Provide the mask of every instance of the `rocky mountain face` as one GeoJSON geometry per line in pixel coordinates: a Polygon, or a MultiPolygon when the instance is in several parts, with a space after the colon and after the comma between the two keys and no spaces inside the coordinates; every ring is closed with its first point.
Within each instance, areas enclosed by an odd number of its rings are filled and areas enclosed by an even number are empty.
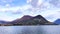
{"type": "Polygon", "coordinates": [[[48,21],[43,17],[40,15],[38,15],[34,17],[26,15],[25,16],[21,17],[23,18],[17,19],[11,22],[12,23],[15,25],[56,25],[56,24],[48,21]]]}

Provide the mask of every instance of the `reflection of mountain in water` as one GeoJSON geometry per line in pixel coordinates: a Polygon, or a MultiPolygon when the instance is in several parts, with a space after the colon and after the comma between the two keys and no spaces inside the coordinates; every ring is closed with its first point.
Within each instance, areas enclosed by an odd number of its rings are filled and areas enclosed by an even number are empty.
{"type": "Polygon", "coordinates": [[[54,21],[54,23],[59,24],[60,24],[60,19],[56,19],[58,20],[54,21]]]}
{"type": "Polygon", "coordinates": [[[6,26],[7,24],[12,25],[10,24],[15,25],[56,25],[56,24],[48,21],[43,17],[40,15],[38,15],[34,17],[27,15],[26,15],[21,18],[15,20],[11,22],[6,22],[6,26]]]}

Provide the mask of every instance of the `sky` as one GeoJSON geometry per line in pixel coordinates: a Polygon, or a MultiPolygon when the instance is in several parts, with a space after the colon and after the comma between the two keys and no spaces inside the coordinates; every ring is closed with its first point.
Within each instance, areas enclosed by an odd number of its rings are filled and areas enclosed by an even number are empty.
{"type": "Polygon", "coordinates": [[[51,22],[53,22],[58,19],[60,19],[60,0],[0,0],[0,20],[11,21],[16,20],[14,19],[20,18],[25,15],[31,15],[32,16],[41,15],[46,19],[51,22]]]}

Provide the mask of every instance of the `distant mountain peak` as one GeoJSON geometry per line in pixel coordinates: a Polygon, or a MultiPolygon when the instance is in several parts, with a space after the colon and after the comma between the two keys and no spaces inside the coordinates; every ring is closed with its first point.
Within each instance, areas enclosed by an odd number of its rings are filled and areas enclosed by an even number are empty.
{"type": "Polygon", "coordinates": [[[33,18],[39,18],[39,19],[44,17],[40,16],[42,15],[38,15],[33,18]]]}
{"type": "Polygon", "coordinates": [[[56,19],[58,20],[54,21],[54,23],[59,24],[60,24],[60,19],[56,19]]]}
{"type": "Polygon", "coordinates": [[[21,18],[32,18],[32,16],[26,15],[25,15],[21,18]]]}
{"type": "Polygon", "coordinates": [[[25,15],[22,17],[32,17],[29,15],[25,15]]]}
{"type": "Polygon", "coordinates": [[[27,20],[33,18],[33,17],[28,15],[24,15],[21,19],[22,20],[27,20]]]}
{"type": "Polygon", "coordinates": [[[25,15],[21,18],[19,18],[11,22],[18,22],[26,20],[33,18],[34,17],[27,15],[25,15]]]}
{"type": "Polygon", "coordinates": [[[39,15],[36,16],[32,18],[36,19],[40,19],[41,21],[41,19],[45,21],[47,21],[43,16],[39,15]]]}
{"type": "Polygon", "coordinates": [[[56,19],[59,20],[60,20],[60,19],[56,19]]]}

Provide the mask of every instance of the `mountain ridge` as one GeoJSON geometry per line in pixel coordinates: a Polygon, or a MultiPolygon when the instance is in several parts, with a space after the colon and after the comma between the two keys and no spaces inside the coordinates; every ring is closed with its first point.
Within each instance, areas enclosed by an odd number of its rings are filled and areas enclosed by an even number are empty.
{"type": "Polygon", "coordinates": [[[34,16],[24,15],[23,17],[12,21],[7,23],[8,24],[2,24],[5,25],[57,25],[57,24],[50,22],[43,17],[44,16],[39,15],[32,17],[34,16]]]}
{"type": "Polygon", "coordinates": [[[37,25],[38,23],[39,25],[50,25],[50,24],[53,25],[53,23],[48,21],[43,17],[41,15],[38,15],[34,17],[29,16],[29,19],[26,18],[22,20],[23,17],[25,17],[26,16],[27,18],[28,16],[25,15],[25,16],[23,16],[22,18],[20,18],[20,20],[17,19],[18,20],[12,21],[13,24],[13,22],[17,24],[19,23],[20,25],[37,25]],[[21,19],[22,21],[20,21],[21,19]],[[30,17],[31,17],[31,18],[30,17]]]}
{"type": "Polygon", "coordinates": [[[54,23],[59,24],[60,24],[60,19],[56,19],[58,20],[54,21],[54,23]]]}

